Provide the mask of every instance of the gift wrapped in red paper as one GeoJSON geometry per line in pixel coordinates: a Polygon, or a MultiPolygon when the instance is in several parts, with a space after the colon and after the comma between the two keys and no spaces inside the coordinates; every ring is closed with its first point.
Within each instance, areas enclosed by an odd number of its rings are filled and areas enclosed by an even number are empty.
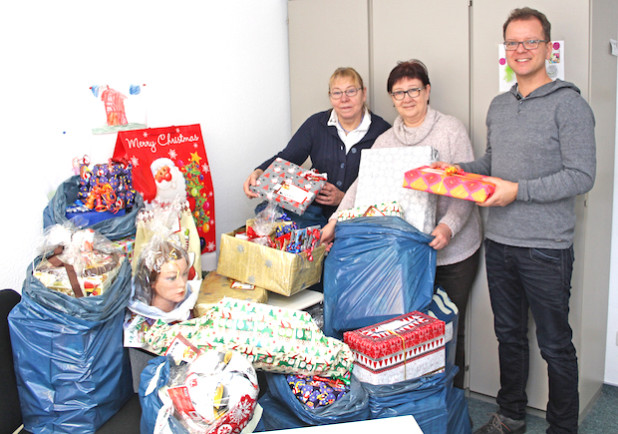
{"type": "Polygon", "coordinates": [[[357,330],[344,332],[344,341],[351,349],[355,358],[353,373],[360,381],[372,384],[390,384],[415,378],[443,371],[445,364],[445,323],[418,311],[414,311],[380,323],[362,328],[357,330]]]}
{"type": "Polygon", "coordinates": [[[486,180],[486,176],[465,172],[454,167],[450,167],[445,169],[432,168],[428,166],[422,166],[406,172],[404,175],[403,187],[411,189],[473,201],[481,203],[487,200],[493,193],[495,189],[494,184],[486,180]]]}

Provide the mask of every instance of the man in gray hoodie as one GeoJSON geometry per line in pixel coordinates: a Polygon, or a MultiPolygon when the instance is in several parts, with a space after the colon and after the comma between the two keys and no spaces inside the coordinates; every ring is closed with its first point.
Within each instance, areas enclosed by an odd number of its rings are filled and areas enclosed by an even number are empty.
{"type": "Polygon", "coordinates": [[[496,400],[501,409],[476,433],[506,433],[525,432],[526,387],[529,355],[527,334],[528,308],[531,312],[537,327],[537,337],[542,356],[548,365],[549,399],[547,410],[548,432],[577,432],[579,399],[577,359],[568,318],[573,258],[573,242],[575,222],[575,197],[590,190],[594,184],[596,163],[593,113],[575,85],[559,80],[552,81],[546,72],[545,61],[551,55],[550,24],[544,14],[529,7],[512,11],[503,28],[507,62],[516,75],[517,82],[510,91],[495,97],[490,106],[487,117],[488,139],[486,153],[474,162],[459,164],[463,171],[491,175],[496,185],[495,193],[482,206],[489,207],[485,235],[486,268],[496,335],[498,339],[501,387],[496,400]]]}

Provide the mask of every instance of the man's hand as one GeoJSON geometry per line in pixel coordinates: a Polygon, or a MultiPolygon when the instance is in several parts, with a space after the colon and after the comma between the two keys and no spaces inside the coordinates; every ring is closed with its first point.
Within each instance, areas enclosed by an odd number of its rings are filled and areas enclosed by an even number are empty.
{"type": "Polygon", "coordinates": [[[516,199],[518,191],[518,183],[513,182],[494,177],[486,177],[485,180],[495,184],[495,191],[485,202],[477,204],[480,206],[487,207],[498,206],[503,207],[508,205],[516,199]]]}
{"type": "Polygon", "coordinates": [[[264,171],[260,169],[255,169],[249,176],[243,184],[243,188],[244,192],[248,198],[256,198],[260,196],[256,193],[255,193],[248,188],[251,186],[255,186],[259,177],[264,171]]]}
{"type": "Polygon", "coordinates": [[[446,247],[449,243],[452,237],[452,232],[450,228],[444,223],[439,223],[430,234],[435,237],[428,245],[436,250],[440,250],[446,247]]]}
{"type": "Polygon", "coordinates": [[[332,184],[327,182],[320,191],[317,196],[315,202],[322,205],[336,206],[340,203],[343,198],[345,193],[340,190],[332,184]]]}

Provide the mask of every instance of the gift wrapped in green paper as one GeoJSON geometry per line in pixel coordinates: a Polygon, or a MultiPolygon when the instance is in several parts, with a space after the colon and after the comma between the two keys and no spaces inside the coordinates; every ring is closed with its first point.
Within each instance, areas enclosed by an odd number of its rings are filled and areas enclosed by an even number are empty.
{"type": "Polygon", "coordinates": [[[349,381],[354,359],[350,348],[341,341],[325,336],[307,312],[230,298],[225,298],[218,303],[211,306],[202,316],[172,325],[159,321],[150,328],[145,338],[150,350],[160,355],[165,354],[176,335],[180,334],[198,349],[234,350],[243,353],[252,363],[254,368],[272,372],[327,376],[349,381]]]}

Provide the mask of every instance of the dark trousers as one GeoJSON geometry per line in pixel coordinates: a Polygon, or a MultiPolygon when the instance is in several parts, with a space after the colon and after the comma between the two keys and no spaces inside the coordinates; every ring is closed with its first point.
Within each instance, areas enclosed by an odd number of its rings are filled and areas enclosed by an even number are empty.
{"type": "Polygon", "coordinates": [[[452,302],[456,305],[459,311],[455,363],[459,370],[454,379],[454,386],[462,389],[464,385],[465,365],[465,318],[470,291],[477,273],[480,254],[480,248],[474,254],[462,261],[452,264],[440,266],[436,268],[435,284],[442,287],[447,293],[452,302]]]}
{"type": "Polygon", "coordinates": [[[578,389],[578,369],[576,352],[572,342],[572,332],[568,320],[571,279],[573,264],[573,248],[561,249],[545,249],[514,247],[486,240],[486,265],[491,304],[494,315],[494,326],[499,345],[500,380],[501,386],[497,399],[501,413],[510,418],[524,419],[527,402],[526,387],[529,369],[529,353],[527,331],[529,309],[535,321],[537,338],[543,359],[547,362],[549,383],[549,400],[547,408],[547,420],[550,424],[549,433],[577,433],[579,404],[578,389]]]}

